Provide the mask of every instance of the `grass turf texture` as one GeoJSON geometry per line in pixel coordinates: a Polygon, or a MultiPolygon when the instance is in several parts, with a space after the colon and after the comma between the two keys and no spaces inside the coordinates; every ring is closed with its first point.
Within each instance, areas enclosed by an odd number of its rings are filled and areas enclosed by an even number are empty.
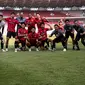
{"type": "Polygon", "coordinates": [[[60,44],[58,44],[57,48],[58,50],[54,52],[46,51],[34,52],[36,51],[31,52],[25,51],[27,52],[22,52],[14,53],[14,49],[10,49],[9,52],[5,53],[0,52],[0,85],[85,85],[85,49],[81,44],[81,51],[72,51],[71,48],[70,44],[69,46],[69,50],[67,52],[63,52],[60,44]]]}
{"type": "MultiPolygon", "coordinates": [[[[61,44],[58,44],[57,47],[57,51],[53,52],[47,51],[34,52],[36,51],[31,52],[25,51],[27,52],[22,52],[14,53],[14,51],[13,46],[8,50],[10,51],[6,53],[2,53],[0,50],[0,85],[85,85],[85,49],[81,44],[81,51],[73,51],[71,50],[72,46],[70,44],[69,46],[69,50],[66,52],[61,51],[63,50],[61,44]]],[[[11,39],[9,45],[13,45],[14,42],[14,39],[11,39]]],[[[71,42],[70,40],[69,42],[71,42]]]]}

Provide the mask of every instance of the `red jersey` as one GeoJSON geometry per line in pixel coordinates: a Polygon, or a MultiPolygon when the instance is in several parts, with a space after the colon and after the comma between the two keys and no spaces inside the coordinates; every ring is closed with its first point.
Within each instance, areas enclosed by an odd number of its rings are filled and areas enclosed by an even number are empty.
{"type": "Polygon", "coordinates": [[[64,30],[64,26],[63,25],[59,25],[59,30],[60,28],[63,32],[64,30]]]}
{"type": "Polygon", "coordinates": [[[30,18],[26,20],[26,24],[28,25],[28,33],[30,33],[32,28],[35,28],[35,23],[36,25],[35,18],[30,18]]]}
{"type": "Polygon", "coordinates": [[[43,40],[47,39],[47,31],[50,29],[46,28],[42,29],[43,28],[39,28],[39,31],[40,39],[43,40]]]}
{"type": "Polygon", "coordinates": [[[16,24],[20,24],[19,23],[16,19],[9,18],[7,18],[5,19],[8,24],[8,28],[7,31],[14,32],[15,32],[15,28],[16,24]]]}
{"type": "Polygon", "coordinates": [[[39,29],[40,28],[41,28],[40,24],[43,23],[48,22],[46,19],[42,18],[41,19],[35,18],[35,21],[39,29]]]}
{"type": "Polygon", "coordinates": [[[28,34],[28,36],[29,40],[35,43],[38,38],[39,40],[39,34],[37,33],[32,33],[32,32],[28,34]]]}
{"type": "Polygon", "coordinates": [[[19,35],[28,34],[27,30],[24,28],[20,28],[18,31],[18,39],[19,39],[23,41],[27,40],[26,39],[24,36],[20,37],[19,35]]]}

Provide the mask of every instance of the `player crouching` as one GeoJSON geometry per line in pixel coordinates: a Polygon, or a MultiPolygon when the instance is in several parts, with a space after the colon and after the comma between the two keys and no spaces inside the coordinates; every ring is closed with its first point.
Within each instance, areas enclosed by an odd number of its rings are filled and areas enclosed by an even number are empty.
{"type": "Polygon", "coordinates": [[[55,43],[57,43],[61,42],[63,46],[64,50],[63,48],[63,51],[66,51],[66,47],[67,49],[66,44],[66,40],[64,36],[62,31],[60,30],[58,25],[56,23],[54,26],[55,29],[50,36],[51,38],[54,34],[56,37],[52,42],[52,51],[54,51],[55,47],[55,43]]]}
{"type": "Polygon", "coordinates": [[[46,49],[47,47],[48,50],[52,50],[50,48],[49,43],[51,40],[47,38],[47,31],[53,30],[51,29],[53,28],[49,25],[50,28],[45,28],[45,23],[42,23],[40,24],[41,28],[39,28],[39,33],[38,31],[39,35],[39,40],[41,41],[41,45],[40,45],[42,50],[46,49]],[[48,46],[45,46],[45,42],[47,45],[48,46]]]}
{"type": "Polygon", "coordinates": [[[15,52],[17,52],[19,47],[19,43],[22,45],[21,50],[23,50],[24,51],[26,47],[26,41],[28,32],[27,31],[25,28],[26,24],[25,26],[25,23],[21,23],[21,27],[18,31],[18,34],[15,40],[15,52]]]}
{"type": "Polygon", "coordinates": [[[28,49],[29,47],[29,52],[31,52],[31,47],[34,46],[36,47],[36,51],[39,51],[38,46],[39,48],[40,43],[38,39],[39,39],[39,33],[38,35],[35,31],[35,28],[32,28],[31,31],[32,32],[28,34],[27,42],[26,42],[28,49]]]}

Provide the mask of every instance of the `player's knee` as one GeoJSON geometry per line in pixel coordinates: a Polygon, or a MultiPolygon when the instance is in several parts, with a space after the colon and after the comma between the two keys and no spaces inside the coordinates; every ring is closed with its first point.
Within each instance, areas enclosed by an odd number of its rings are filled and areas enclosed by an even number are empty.
{"type": "Polygon", "coordinates": [[[27,41],[26,44],[28,46],[32,45],[31,44],[31,43],[27,41]]]}
{"type": "Polygon", "coordinates": [[[38,42],[36,42],[36,46],[39,46],[41,44],[38,42]]]}

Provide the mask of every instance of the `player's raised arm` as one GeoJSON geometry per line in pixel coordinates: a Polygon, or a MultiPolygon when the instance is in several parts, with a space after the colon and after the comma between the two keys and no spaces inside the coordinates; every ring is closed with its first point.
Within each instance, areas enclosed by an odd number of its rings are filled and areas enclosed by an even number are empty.
{"type": "Polygon", "coordinates": [[[50,27],[49,30],[53,30],[52,26],[48,23],[45,23],[50,27]]]}

